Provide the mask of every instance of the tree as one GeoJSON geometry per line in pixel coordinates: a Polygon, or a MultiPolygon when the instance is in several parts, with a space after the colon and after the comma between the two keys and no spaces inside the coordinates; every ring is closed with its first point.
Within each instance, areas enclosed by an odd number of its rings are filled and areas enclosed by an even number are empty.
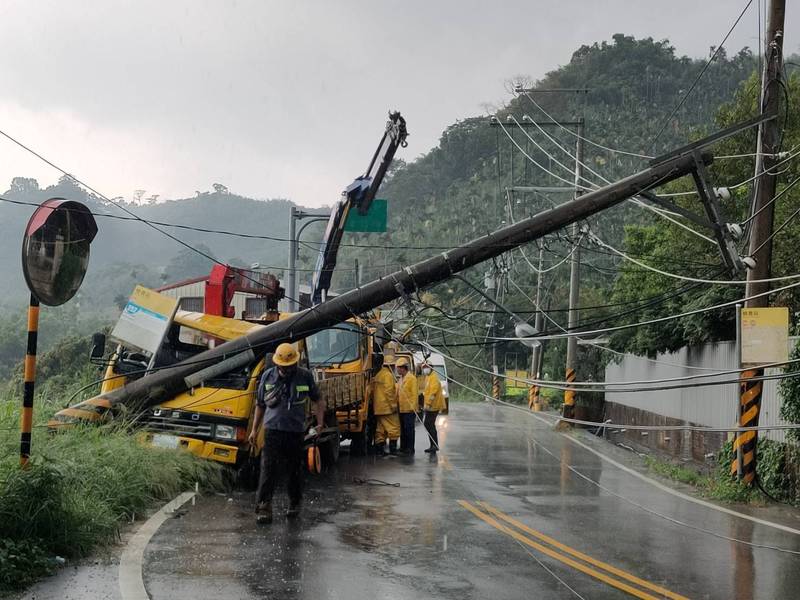
{"type": "Polygon", "coordinates": [[[19,177],[13,177],[11,184],[10,191],[12,194],[27,195],[40,191],[39,185],[37,180],[33,178],[19,177]]]}
{"type": "Polygon", "coordinates": [[[228,189],[225,185],[218,183],[214,183],[212,186],[216,194],[225,195],[229,194],[230,193],[228,189]]]}
{"type": "MultiPolygon", "coordinates": [[[[165,272],[165,280],[168,282],[175,282],[186,279],[209,274],[214,262],[194,251],[187,248],[182,250],[168,262],[165,272]]],[[[200,251],[209,256],[213,256],[211,249],[201,243],[197,248],[200,251]]]]}

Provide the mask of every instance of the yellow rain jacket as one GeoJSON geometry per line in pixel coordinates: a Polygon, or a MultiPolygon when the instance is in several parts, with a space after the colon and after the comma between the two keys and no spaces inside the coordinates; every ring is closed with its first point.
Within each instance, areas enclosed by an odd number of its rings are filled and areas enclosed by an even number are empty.
{"type": "Polygon", "coordinates": [[[374,414],[377,416],[392,414],[397,412],[397,402],[396,385],[393,374],[388,366],[383,366],[378,373],[373,379],[373,392],[372,397],[374,414]]]}
{"type": "Polygon", "coordinates": [[[418,386],[416,377],[409,371],[400,381],[398,393],[398,401],[400,413],[405,413],[416,412],[418,408],[418,386]]]}
{"type": "Polygon", "coordinates": [[[426,411],[437,412],[445,410],[446,406],[445,399],[443,394],[441,382],[436,372],[432,370],[430,374],[426,376],[424,395],[424,408],[426,411]]]}

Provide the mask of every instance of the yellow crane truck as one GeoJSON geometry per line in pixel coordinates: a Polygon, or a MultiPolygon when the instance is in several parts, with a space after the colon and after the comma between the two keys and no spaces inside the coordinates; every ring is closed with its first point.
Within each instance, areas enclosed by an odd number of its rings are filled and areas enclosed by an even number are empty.
{"type": "MultiPolygon", "coordinates": [[[[257,384],[263,371],[271,362],[271,354],[256,356],[222,372],[205,372],[185,391],[144,411],[135,418],[141,442],[160,447],[186,450],[201,457],[238,467],[246,480],[256,471],[261,447],[251,448],[246,439],[254,414],[257,384]]],[[[307,436],[307,467],[317,473],[338,461],[341,440],[350,440],[350,454],[363,455],[368,444],[373,356],[380,350],[383,325],[356,317],[334,327],[323,330],[297,343],[301,356],[301,365],[312,370],[327,405],[325,427],[319,436],[307,436]]],[[[121,342],[105,359],[105,336],[95,335],[92,352],[93,361],[106,366],[100,391],[102,395],[196,356],[216,344],[238,338],[264,328],[266,324],[177,309],[157,351],[151,355],[121,342]]],[[[58,412],[51,424],[55,427],[75,419],[94,421],[102,419],[101,411],[93,410],[93,399],[58,412]]]]}

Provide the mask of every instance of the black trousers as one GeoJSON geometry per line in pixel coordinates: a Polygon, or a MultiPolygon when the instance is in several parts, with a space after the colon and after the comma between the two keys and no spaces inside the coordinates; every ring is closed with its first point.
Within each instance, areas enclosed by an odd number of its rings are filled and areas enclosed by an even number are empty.
{"type": "Polygon", "coordinates": [[[299,505],[302,499],[303,479],[303,453],[304,433],[273,430],[266,430],[264,447],[261,454],[261,466],[259,482],[256,499],[257,506],[271,503],[276,487],[286,477],[290,505],[299,505]]]}
{"type": "Polygon", "coordinates": [[[400,446],[401,450],[405,450],[411,452],[415,451],[415,423],[416,415],[412,411],[407,413],[400,413],[401,434],[400,439],[400,446]]]}
{"type": "Polygon", "coordinates": [[[424,425],[429,437],[429,447],[434,448],[438,450],[438,435],[436,427],[436,419],[438,415],[438,411],[425,411],[424,418],[424,425]]]}

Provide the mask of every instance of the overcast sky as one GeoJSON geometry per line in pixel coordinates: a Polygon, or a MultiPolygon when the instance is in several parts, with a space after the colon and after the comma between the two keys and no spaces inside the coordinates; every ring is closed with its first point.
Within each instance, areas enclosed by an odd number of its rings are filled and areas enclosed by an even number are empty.
{"type": "MultiPolygon", "coordinates": [[[[580,45],[610,39],[615,32],[671,40],[678,53],[703,58],[719,42],[745,4],[745,0],[648,0],[474,1],[467,0],[343,1],[151,1],[4,0],[0,5],[3,45],[0,54],[0,127],[109,196],[132,197],[135,188],[166,198],[188,197],[218,181],[239,194],[260,198],[284,197],[310,207],[330,203],[364,169],[378,141],[389,109],[400,109],[409,121],[409,146],[397,154],[408,161],[434,147],[443,128],[460,118],[482,113],[484,103],[499,104],[508,100],[503,81],[521,73],[536,78],[565,63],[580,45]]],[[[56,181],[59,173],[5,140],[0,138],[0,188],[5,189],[13,176],[36,177],[42,185],[56,181]]],[[[746,45],[757,47],[756,0],[727,45],[732,52],[746,45]]],[[[789,4],[785,51],[797,51],[798,16],[789,4]]]]}

